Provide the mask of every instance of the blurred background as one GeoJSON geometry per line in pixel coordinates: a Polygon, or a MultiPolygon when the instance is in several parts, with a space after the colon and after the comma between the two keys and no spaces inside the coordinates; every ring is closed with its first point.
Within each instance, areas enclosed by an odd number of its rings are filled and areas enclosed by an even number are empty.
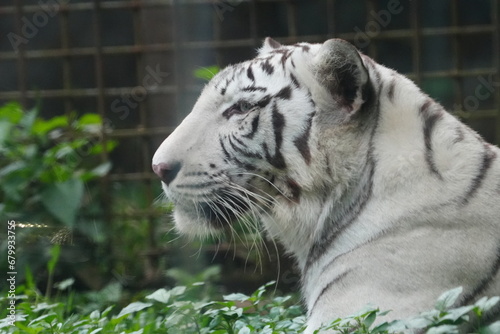
{"type": "MultiPolygon", "coordinates": [[[[10,219],[16,222],[16,248],[18,280],[32,275],[42,291],[57,282],[73,277],[76,290],[99,290],[113,282],[131,291],[212,278],[221,291],[250,291],[265,282],[276,279],[278,289],[296,291],[299,279],[292,262],[279,247],[265,239],[260,249],[254,246],[254,236],[211,242],[190,241],[174,234],[169,214],[172,208],[162,201],[160,183],[150,169],[151,159],[158,146],[190,110],[211,73],[229,64],[252,58],[267,35],[282,43],[320,42],[333,37],[347,39],[378,62],[409,76],[426,92],[475,129],[490,142],[500,145],[500,0],[366,0],[29,0],[2,0],[0,7],[0,106],[4,106],[0,116],[16,126],[0,123],[0,214],[3,227],[10,219]],[[54,245],[59,245],[60,251],[57,267],[52,271],[45,264],[52,258],[54,245]]],[[[0,230],[2,253],[6,248],[7,226],[0,230]]],[[[7,263],[1,258],[2,275],[7,272],[7,263]]]]}

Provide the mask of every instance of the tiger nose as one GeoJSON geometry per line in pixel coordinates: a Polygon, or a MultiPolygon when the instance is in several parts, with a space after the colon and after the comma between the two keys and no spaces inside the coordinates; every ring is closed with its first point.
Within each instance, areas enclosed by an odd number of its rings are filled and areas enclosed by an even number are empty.
{"type": "Polygon", "coordinates": [[[154,164],[153,163],[152,168],[155,174],[158,175],[161,180],[167,185],[168,185],[174,180],[181,168],[181,163],[179,162],[174,162],[172,163],[164,163],[154,164]]]}

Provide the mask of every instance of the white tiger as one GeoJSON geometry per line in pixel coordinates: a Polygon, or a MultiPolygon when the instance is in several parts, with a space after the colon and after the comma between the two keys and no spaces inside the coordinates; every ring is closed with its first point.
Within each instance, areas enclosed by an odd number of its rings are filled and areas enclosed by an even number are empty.
{"type": "MultiPolygon", "coordinates": [[[[482,295],[500,295],[500,150],[483,139],[425,94],[409,79],[361,54],[349,43],[336,38],[321,44],[300,43],[286,47],[267,37],[256,59],[227,67],[207,84],[192,111],[175,131],[161,144],[153,158],[153,169],[163,182],[163,190],[175,205],[174,220],[179,231],[189,235],[202,236],[230,228],[234,221],[248,215],[259,218],[268,235],[279,240],[296,259],[302,274],[303,297],[308,311],[308,333],[333,319],[351,314],[371,303],[385,310],[393,310],[386,319],[406,317],[430,308],[442,292],[458,286],[465,287],[458,305],[472,302],[482,295]]],[[[489,318],[500,319],[499,309],[489,318]]]]}

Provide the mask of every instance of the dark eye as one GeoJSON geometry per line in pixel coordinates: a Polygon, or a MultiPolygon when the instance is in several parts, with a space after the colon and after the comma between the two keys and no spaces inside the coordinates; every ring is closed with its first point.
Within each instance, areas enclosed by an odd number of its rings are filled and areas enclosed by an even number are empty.
{"type": "Polygon", "coordinates": [[[242,113],[246,113],[250,111],[254,106],[250,103],[246,101],[240,101],[238,104],[239,109],[242,113]]]}
{"type": "Polygon", "coordinates": [[[241,115],[241,114],[245,114],[251,111],[254,107],[254,105],[249,102],[245,101],[240,101],[235,104],[226,110],[224,111],[222,115],[228,119],[232,116],[236,114],[241,115]]]}

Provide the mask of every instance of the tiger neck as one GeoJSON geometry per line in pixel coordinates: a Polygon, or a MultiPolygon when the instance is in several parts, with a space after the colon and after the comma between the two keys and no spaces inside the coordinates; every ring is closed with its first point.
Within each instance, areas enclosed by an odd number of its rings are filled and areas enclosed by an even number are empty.
{"type": "Polygon", "coordinates": [[[361,212],[370,195],[372,187],[371,182],[374,171],[374,165],[370,147],[370,138],[372,134],[372,129],[367,127],[362,134],[359,128],[355,131],[351,129],[351,133],[340,131],[333,137],[328,140],[318,140],[318,145],[324,146],[320,149],[327,153],[323,158],[310,166],[311,172],[321,176],[322,182],[317,184],[314,188],[302,191],[300,201],[294,203],[283,199],[274,209],[272,215],[263,218],[264,224],[271,237],[280,241],[285,247],[287,251],[295,257],[301,270],[306,271],[308,266],[326,250],[328,246],[342,230],[346,226],[361,212]],[[339,145],[339,140],[344,140],[346,145],[339,145]],[[340,155],[344,159],[334,159],[340,155]]]}

